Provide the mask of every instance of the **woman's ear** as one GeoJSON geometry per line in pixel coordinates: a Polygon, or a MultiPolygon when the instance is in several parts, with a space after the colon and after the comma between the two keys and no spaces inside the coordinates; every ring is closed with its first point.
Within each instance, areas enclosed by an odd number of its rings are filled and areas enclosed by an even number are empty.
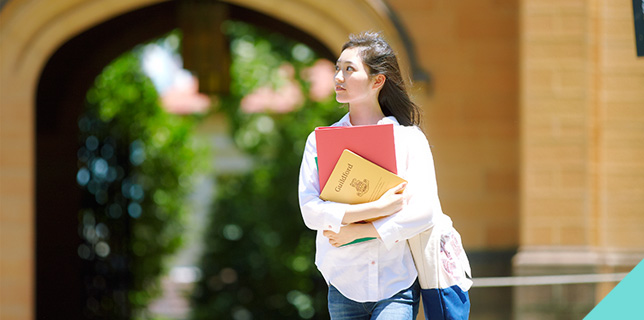
{"type": "Polygon", "coordinates": [[[374,82],[372,88],[375,89],[380,89],[383,87],[386,80],[386,76],[382,74],[376,74],[378,75],[374,76],[374,82]]]}

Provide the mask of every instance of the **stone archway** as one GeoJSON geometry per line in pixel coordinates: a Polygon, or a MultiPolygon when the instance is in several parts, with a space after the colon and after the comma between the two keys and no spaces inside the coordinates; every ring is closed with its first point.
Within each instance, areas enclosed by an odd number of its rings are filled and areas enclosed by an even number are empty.
{"type": "MultiPolygon", "coordinates": [[[[0,9],[0,54],[2,58],[0,66],[0,137],[0,162],[0,250],[3,256],[1,263],[2,305],[3,313],[19,319],[31,319],[35,317],[35,256],[36,162],[35,143],[36,95],[38,83],[45,66],[55,52],[70,39],[103,22],[131,11],[165,1],[153,0],[103,0],[89,1],[63,0],[53,3],[43,0],[13,0],[5,3],[0,9]]],[[[401,56],[400,63],[405,71],[412,64],[405,49],[405,39],[397,29],[387,6],[380,1],[352,0],[348,1],[338,0],[327,1],[323,4],[312,0],[283,0],[277,6],[273,1],[253,0],[228,0],[230,4],[248,8],[285,22],[307,33],[329,48],[339,50],[348,33],[366,30],[381,30],[401,56]],[[349,11],[354,12],[349,20],[345,13],[349,11]]]]}

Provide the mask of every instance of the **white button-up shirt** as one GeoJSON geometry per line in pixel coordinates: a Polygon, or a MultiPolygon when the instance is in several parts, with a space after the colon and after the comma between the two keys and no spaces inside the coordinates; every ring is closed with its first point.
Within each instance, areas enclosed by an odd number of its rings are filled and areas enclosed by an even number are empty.
{"type": "MultiPolygon", "coordinates": [[[[328,238],[323,236],[323,230],[329,230],[338,233],[348,204],[325,201],[319,198],[320,190],[318,172],[315,158],[317,154],[315,132],[311,133],[307,140],[300,171],[299,184],[299,200],[303,218],[307,227],[317,231],[315,263],[327,282],[333,285],[346,297],[358,302],[377,301],[391,297],[398,292],[411,286],[417,277],[417,272],[406,240],[430,227],[444,216],[439,201],[433,160],[429,145],[425,136],[419,128],[414,126],[401,126],[393,116],[381,119],[378,124],[394,124],[394,136],[398,176],[408,181],[405,191],[405,201],[402,210],[388,217],[372,222],[381,239],[367,241],[338,248],[331,245],[328,238]]],[[[344,117],[332,126],[351,126],[348,112],[344,117]]]]}

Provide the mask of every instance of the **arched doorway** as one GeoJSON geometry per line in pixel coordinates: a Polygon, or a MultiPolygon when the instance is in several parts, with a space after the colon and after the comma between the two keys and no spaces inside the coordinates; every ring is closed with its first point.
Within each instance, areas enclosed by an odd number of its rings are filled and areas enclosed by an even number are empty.
{"type": "MultiPolygon", "coordinates": [[[[79,239],[78,212],[84,201],[73,178],[78,169],[76,154],[78,147],[78,119],[83,110],[85,94],[102,68],[118,55],[139,43],[161,35],[176,27],[177,2],[167,2],[133,11],[110,20],[87,31],[67,42],[54,54],[45,67],[39,82],[37,98],[36,191],[36,316],[43,319],[52,314],[78,319],[86,317],[82,310],[86,309],[84,296],[88,273],[93,273],[78,257],[79,239]],[[60,295],[60,288],[67,288],[67,294],[60,295]],[[148,21],[159,21],[149,25],[148,21]]],[[[256,24],[288,34],[320,50],[322,54],[330,57],[331,53],[314,39],[288,25],[261,14],[236,6],[230,6],[230,20],[249,20],[256,24]]]]}
{"type": "MultiPolygon", "coordinates": [[[[37,308],[39,314],[47,314],[47,307],[57,306],[56,315],[62,310],[69,310],[72,319],[79,309],[77,296],[60,297],[60,288],[78,287],[79,283],[71,280],[78,266],[60,262],[76,254],[76,208],[68,203],[77,198],[78,192],[74,190],[76,123],[83,97],[88,85],[104,65],[119,53],[139,42],[165,32],[173,27],[173,19],[168,18],[168,12],[175,2],[139,1],[97,1],[90,3],[76,4],[72,1],[60,1],[53,7],[44,1],[34,0],[15,0],[2,4],[2,14],[3,41],[11,42],[12,46],[2,46],[3,103],[2,107],[2,140],[14,142],[2,145],[3,159],[12,166],[2,172],[2,181],[12,181],[13,188],[2,188],[3,198],[11,198],[11,212],[2,210],[3,232],[11,229],[12,244],[2,243],[2,252],[17,252],[3,257],[4,263],[16,266],[1,277],[11,279],[6,289],[17,291],[10,304],[27,318],[32,317],[37,308]],[[48,282],[53,285],[50,292],[41,287],[48,282]],[[53,256],[42,252],[62,252],[63,256],[53,256]],[[60,212],[72,212],[71,216],[61,217],[60,212]],[[97,26],[93,26],[115,16],[119,17],[97,26]],[[49,228],[55,225],[59,231],[49,228]]],[[[287,28],[295,37],[304,36],[324,48],[338,49],[348,33],[369,29],[383,30],[394,46],[401,50],[402,66],[413,65],[404,51],[404,41],[388,15],[386,6],[378,1],[339,1],[321,4],[314,1],[285,1],[282,7],[267,7],[263,1],[235,1],[229,2],[255,10],[246,12],[249,19],[272,16],[287,23],[275,23],[276,28],[287,28]],[[352,7],[361,14],[356,19],[348,20],[339,12],[332,9],[340,4],[352,7]]]]}

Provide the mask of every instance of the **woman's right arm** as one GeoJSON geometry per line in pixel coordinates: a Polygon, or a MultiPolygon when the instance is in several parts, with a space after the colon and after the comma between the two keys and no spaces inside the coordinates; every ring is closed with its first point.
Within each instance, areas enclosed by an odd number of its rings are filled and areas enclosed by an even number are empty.
{"type": "Polygon", "coordinates": [[[338,233],[343,223],[342,223],[346,209],[350,205],[326,201],[324,201],[319,198],[320,191],[317,165],[316,160],[317,154],[315,134],[311,133],[307,139],[300,169],[298,188],[298,193],[300,208],[304,222],[308,228],[315,230],[330,230],[338,233]]]}

